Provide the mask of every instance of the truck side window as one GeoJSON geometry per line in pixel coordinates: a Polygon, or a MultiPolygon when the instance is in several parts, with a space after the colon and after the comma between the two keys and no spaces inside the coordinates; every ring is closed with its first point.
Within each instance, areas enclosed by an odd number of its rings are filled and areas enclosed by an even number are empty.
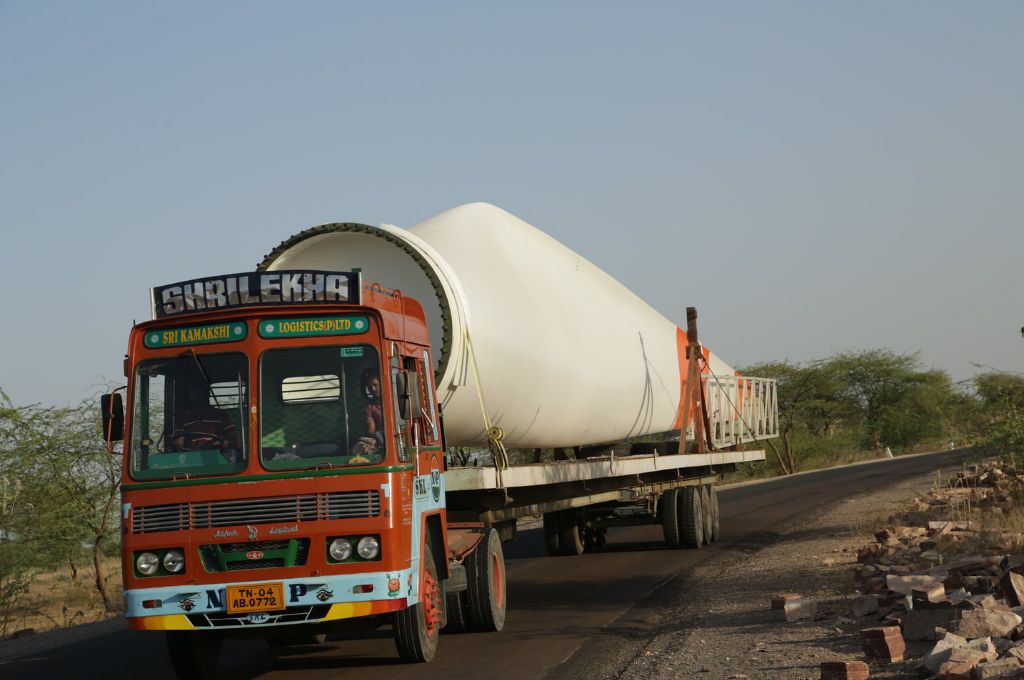
{"type": "Polygon", "coordinates": [[[436,406],[434,402],[433,376],[429,368],[430,364],[426,350],[423,350],[423,359],[406,359],[414,368],[419,377],[420,395],[423,412],[422,422],[424,426],[422,436],[425,444],[432,445],[437,443],[439,439],[438,430],[436,422],[436,406]]]}
{"type": "Polygon", "coordinates": [[[434,377],[433,364],[430,358],[428,350],[424,349],[422,353],[422,365],[424,369],[426,379],[424,381],[426,388],[428,399],[428,409],[430,421],[430,425],[434,433],[434,438],[437,443],[441,443],[443,438],[441,434],[439,419],[436,390],[434,382],[434,377]]]}
{"type": "Polygon", "coordinates": [[[400,399],[397,393],[398,381],[398,373],[401,369],[399,359],[397,355],[393,355],[391,359],[391,379],[393,396],[392,401],[398,451],[397,451],[399,459],[404,462],[410,460],[410,453],[409,449],[410,441],[408,437],[408,424],[402,417],[399,405],[400,399]]]}

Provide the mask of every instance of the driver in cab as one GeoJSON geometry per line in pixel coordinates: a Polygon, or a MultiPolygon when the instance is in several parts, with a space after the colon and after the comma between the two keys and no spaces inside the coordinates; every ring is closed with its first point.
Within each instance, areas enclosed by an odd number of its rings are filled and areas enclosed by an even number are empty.
{"type": "Polygon", "coordinates": [[[236,449],[238,445],[237,428],[226,412],[210,404],[208,389],[202,385],[194,384],[188,387],[186,402],[188,406],[172,434],[172,449],[178,451],[205,449],[236,449]]]}

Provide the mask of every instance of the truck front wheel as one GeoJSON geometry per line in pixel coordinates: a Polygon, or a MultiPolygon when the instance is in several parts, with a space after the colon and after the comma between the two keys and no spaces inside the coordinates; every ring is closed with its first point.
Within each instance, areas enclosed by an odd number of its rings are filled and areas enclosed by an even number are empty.
{"type": "Polygon", "coordinates": [[[172,668],[177,676],[183,680],[216,677],[222,643],[222,636],[216,632],[167,631],[166,636],[166,645],[172,668]]]}
{"type": "Polygon", "coordinates": [[[437,650],[442,616],[442,593],[429,540],[425,543],[420,566],[419,603],[396,612],[393,623],[395,641],[400,657],[406,662],[427,662],[433,658],[437,650]]]}
{"type": "Polygon", "coordinates": [[[467,598],[469,621],[472,631],[499,631],[503,628],[506,612],[506,574],[502,546],[497,531],[490,529],[488,535],[466,559],[464,563],[466,568],[468,587],[464,594],[467,598]]]}

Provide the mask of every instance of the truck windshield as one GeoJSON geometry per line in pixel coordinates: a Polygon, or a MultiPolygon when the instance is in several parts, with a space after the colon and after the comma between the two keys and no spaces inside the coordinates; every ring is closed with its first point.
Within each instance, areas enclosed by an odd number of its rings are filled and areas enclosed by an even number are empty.
{"type": "Polygon", "coordinates": [[[140,363],[136,371],[134,390],[134,407],[131,446],[131,476],[136,479],[167,479],[175,477],[233,474],[245,469],[248,454],[246,422],[248,409],[247,358],[241,353],[195,354],[190,351],[179,357],[150,360],[140,363]]]}
{"type": "Polygon", "coordinates": [[[368,344],[268,350],[261,357],[261,459],[265,468],[274,470],[363,465],[380,462],[385,456],[380,364],[377,350],[368,344]]]}

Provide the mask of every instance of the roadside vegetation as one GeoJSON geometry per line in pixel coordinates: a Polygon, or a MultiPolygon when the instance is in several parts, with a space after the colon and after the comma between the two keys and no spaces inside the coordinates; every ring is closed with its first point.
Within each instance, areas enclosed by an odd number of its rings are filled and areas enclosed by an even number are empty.
{"type": "Polygon", "coordinates": [[[1015,458],[1024,448],[1024,375],[993,371],[981,373],[969,381],[954,383],[946,372],[924,366],[917,354],[900,354],[885,349],[839,353],[823,359],[802,363],[768,362],[741,368],[743,374],[778,380],[779,438],[763,442],[769,453],[765,466],[754,474],[770,476],[835,465],[887,455],[951,448],[980,447],[1015,458]]]}
{"type": "Polygon", "coordinates": [[[76,407],[15,406],[0,389],[0,639],[27,625],[63,626],[120,611],[120,574],[114,559],[119,552],[120,457],[107,452],[101,437],[98,410],[93,399],[76,407]],[[47,594],[60,594],[59,603],[55,605],[47,594]]]}

